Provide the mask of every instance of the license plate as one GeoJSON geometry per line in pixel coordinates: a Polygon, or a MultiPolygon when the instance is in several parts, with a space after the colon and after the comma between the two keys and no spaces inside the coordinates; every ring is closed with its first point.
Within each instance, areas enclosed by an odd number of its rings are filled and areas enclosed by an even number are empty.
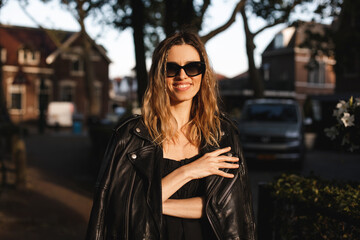
{"type": "Polygon", "coordinates": [[[261,154],[257,155],[257,158],[260,160],[274,160],[276,159],[275,155],[271,154],[261,154]]]}

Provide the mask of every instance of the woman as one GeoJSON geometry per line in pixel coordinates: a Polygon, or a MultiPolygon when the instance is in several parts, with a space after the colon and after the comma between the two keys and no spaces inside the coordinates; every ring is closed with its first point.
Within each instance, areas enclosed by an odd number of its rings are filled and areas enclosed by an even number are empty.
{"type": "Polygon", "coordinates": [[[217,85],[203,44],[197,36],[190,33],[177,33],[161,42],[154,52],[149,77],[149,84],[144,99],[142,116],[135,116],[125,121],[115,129],[105,154],[96,187],[95,197],[86,239],[242,239],[255,239],[255,231],[250,190],[247,181],[247,170],[242,154],[236,127],[220,113],[217,104],[217,85]]]}

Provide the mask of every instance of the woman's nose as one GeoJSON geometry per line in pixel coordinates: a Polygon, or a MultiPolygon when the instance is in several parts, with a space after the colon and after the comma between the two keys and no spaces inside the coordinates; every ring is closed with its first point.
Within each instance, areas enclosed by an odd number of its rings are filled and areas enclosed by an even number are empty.
{"type": "Polygon", "coordinates": [[[180,79],[184,79],[188,77],[184,69],[180,69],[179,76],[180,79]]]}

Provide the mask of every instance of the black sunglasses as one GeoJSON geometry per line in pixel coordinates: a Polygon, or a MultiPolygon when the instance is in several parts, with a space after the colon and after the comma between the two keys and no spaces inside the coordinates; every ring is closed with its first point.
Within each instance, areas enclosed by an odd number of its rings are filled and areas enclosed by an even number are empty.
{"type": "Polygon", "coordinates": [[[177,76],[180,72],[181,69],[185,69],[184,70],[187,75],[187,76],[192,77],[196,76],[205,72],[205,63],[201,62],[191,62],[183,66],[181,66],[177,64],[172,62],[168,62],[166,65],[166,76],[169,77],[173,77],[177,76]]]}

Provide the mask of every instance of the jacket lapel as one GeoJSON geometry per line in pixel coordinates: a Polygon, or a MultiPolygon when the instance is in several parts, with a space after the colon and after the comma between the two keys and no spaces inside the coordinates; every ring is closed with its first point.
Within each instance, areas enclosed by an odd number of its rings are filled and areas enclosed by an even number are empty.
{"type": "Polygon", "coordinates": [[[162,215],[162,207],[160,166],[160,161],[163,157],[163,153],[161,148],[152,141],[148,131],[142,121],[138,121],[140,122],[131,130],[136,136],[144,140],[139,148],[127,154],[128,158],[141,175],[145,178],[144,184],[144,188],[146,192],[147,199],[146,200],[149,207],[153,214],[152,215],[156,224],[158,227],[159,234],[161,235],[162,215]]]}

